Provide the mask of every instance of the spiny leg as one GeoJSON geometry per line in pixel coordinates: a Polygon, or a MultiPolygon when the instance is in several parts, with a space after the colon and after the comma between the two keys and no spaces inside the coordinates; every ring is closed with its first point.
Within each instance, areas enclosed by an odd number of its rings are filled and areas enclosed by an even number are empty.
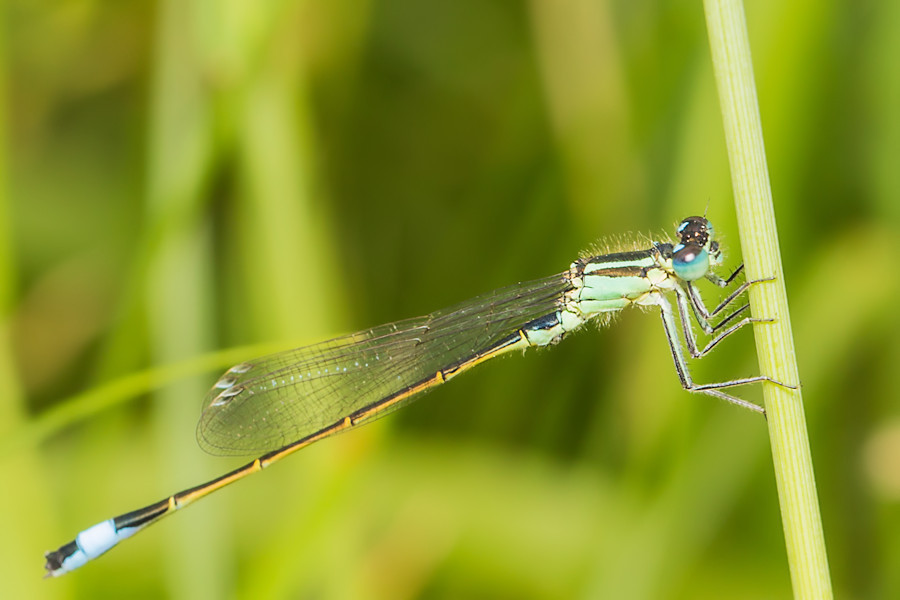
{"type": "MultiPolygon", "coordinates": [[[[693,358],[699,358],[705,355],[715,347],[721,341],[749,323],[764,322],[771,322],[771,319],[756,319],[748,317],[733,325],[710,340],[702,350],[698,349],[696,337],[689,315],[688,303],[688,293],[679,287],[675,288],[680,318],[688,351],[693,358]]],[[[732,313],[718,325],[706,333],[713,333],[749,306],[745,305],[732,313]]]]}
{"type": "Polygon", "coordinates": [[[690,375],[682,347],[677,335],[677,329],[673,309],[667,298],[660,293],[656,293],[655,299],[660,308],[663,325],[677,373],[683,388],[688,391],[705,394],[716,397],[758,413],[765,414],[765,408],[730,395],[719,390],[725,388],[765,381],[783,385],[766,376],[758,376],[708,384],[695,384],[690,375]]]}
{"type": "MultiPolygon", "coordinates": [[[[749,280],[744,282],[730,293],[715,309],[707,312],[701,300],[698,307],[702,310],[704,315],[707,319],[716,315],[733,302],[738,297],[751,286],[760,283],[774,281],[776,277],[766,277],[761,279],[749,280]]],[[[743,271],[743,265],[740,265],[725,281],[713,273],[708,273],[705,278],[718,286],[724,288],[731,284],[739,273],[743,271]]],[[[699,296],[691,285],[693,296],[699,298],[699,296]]]]}
{"type": "Polygon", "coordinates": [[[744,311],[749,309],[749,303],[746,303],[734,310],[717,323],[713,325],[710,320],[736,299],[744,292],[746,288],[738,290],[736,294],[729,295],[714,311],[709,311],[706,307],[700,294],[696,287],[690,282],[685,282],[686,294],[695,319],[698,324],[707,334],[711,334],[722,327],[726,325],[744,311]]]}
{"type": "Polygon", "coordinates": [[[728,278],[724,279],[712,272],[706,274],[705,278],[707,279],[719,287],[724,288],[731,284],[736,277],[743,271],[744,267],[743,262],[730,274],[728,278]]]}
{"type": "MultiPolygon", "coordinates": [[[[684,282],[687,291],[696,321],[707,334],[711,334],[726,325],[742,312],[749,308],[749,304],[745,304],[730,313],[717,324],[711,325],[710,320],[729,306],[751,286],[760,283],[774,280],[774,278],[765,278],[757,280],[746,281],[734,290],[711,311],[707,309],[696,287],[690,282],[684,282]]],[[[714,283],[723,287],[731,283],[736,275],[743,269],[741,265],[726,281],[711,274],[706,276],[714,283]]]]}
{"type": "MultiPolygon", "coordinates": [[[[712,311],[708,310],[699,293],[692,282],[685,282],[690,298],[692,308],[696,321],[707,334],[711,334],[716,330],[722,327],[744,310],[749,309],[749,304],[744,305],[731,313],[716,325],[711,325],[709,321],[742,294],[750,286],[746,282],[731,293],[712,311]]],[[[705,278],[718,287],[725,288],[729,286],[743,270],[745,265],[741,264],[725,279],[712,272],[707,273],[705,278]]]]}

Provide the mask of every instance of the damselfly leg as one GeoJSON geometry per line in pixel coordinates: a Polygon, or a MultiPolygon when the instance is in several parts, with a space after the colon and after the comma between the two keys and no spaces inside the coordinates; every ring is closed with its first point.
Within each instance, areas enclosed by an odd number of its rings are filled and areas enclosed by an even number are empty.
{"type": "MultiPolygon", "coordinates": [[[[713,333],[750,306],[745,304],[732,312],[718,324],[712,326],[708,320],[724,310],[736,300],[751,286],[772,279],[764,279],[744,282],[712,311],[707,310],[699,294],[689,281],[683,287],[679,286],[675,288],[679,317],[689,354],[694,358],[699,358],[707,354],[723,340],[747,324],[759,322],[772,322],[772,319],[759,319],[747,317],[725,329],[708,342],[702,349],[698,349],[696,338],[692,326],[690,316],[692,312],[699,325],[708,333],[713,333]]],[[[683,388],[688,391],[707,394],[759,413],[765,414],[765,408],[721,391],[726,388],[767,381],[791,389],[795,388],[764,375],[706,384],[696,384],[690,374],[684,350],[678,337],[674,311],[671,304],[661,293],[656,300],[660,308],[663,325],[678,376],[683,388]]],[[[727,280],[722,280],[721,288],[727,286],[743,268],[739,267],[727,280]]]]}
{"type": "MultiPolygon", "coordinates": [[[[680,318],[688,351],[694,359],[704,356],[728,336],[750,323],[771,323],[773,319],[747,317],[732,325],[709,341],[703,348],[699,350],[696,338],[689,315],[692,313],[696,322],[706,334],[712,335],[750,307],[747,302],[731,312],[719,322],[714,325],[709,321],[726,309],[753,285],[772,280],[772,278],[748,281],[741,284],[711,311],[707,310],[701,296],[692,282],[685,282],[683,287],[675,288],[680,318]]],[[[743,269],[741,264],[726,281],[716,277],[712,282],[720,287],[728,286],[743,269]]]]}

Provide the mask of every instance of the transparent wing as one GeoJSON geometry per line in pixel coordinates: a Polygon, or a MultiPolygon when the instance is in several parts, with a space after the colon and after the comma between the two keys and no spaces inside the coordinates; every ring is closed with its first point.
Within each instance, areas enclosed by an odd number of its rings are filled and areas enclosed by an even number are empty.
{"type": "MultiPolygon", "coordinates": [[[[225,373],[206,397],[196,436],[202,448],[211,454],[228,455],[262,454],[282,447],[316,432],[363,408],[408,388],[493,346],[531,321],[555,311],[562,295],[571,285],[563,274],[504,288],[423,317],[387,324],[339,338],[241,363],[225,373]]],[[[406,403],[401,402],[384,411],[385,414],[406,403]]]]}

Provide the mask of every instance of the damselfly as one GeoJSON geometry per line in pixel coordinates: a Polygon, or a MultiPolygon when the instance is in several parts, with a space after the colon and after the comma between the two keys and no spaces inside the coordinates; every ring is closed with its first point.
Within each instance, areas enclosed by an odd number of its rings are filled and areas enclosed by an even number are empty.
{"type": "Polygon", "coordinates": [[[703,278],[724,289],[732,283],[743,267],[739,267],[725,280],[714,273],[724,257],[708,219],[690,216],[677,227],[678,243],[651,242],[647,249],[578,258],[561,274],[504,288],[423,317],[384,325],[336,339],[250,361],[232,367],[217,382],[207,396],[196,432],[202,449],[221,455],[259,455],[254,461],[217,478],[140,509],[103,521],[79,533],[74,540],[45,555],[47,576],[57,576],[77,568],[158,520],[323,438],[360,426],[403,406],[421,394],[480,363],[506,352],[554,344],[589,321],[631,306],[658,307],[678,377],[684,389],[713,396],[761,413],[763,408],[722,391],[730,387],[762,381],[777,383],[764,375],[698,385],[691,378],[681,337],[690,356],[698,359],[739,328],[759,320],[747,317],[737,320],[749,305],[731,306],[755,281],[742,282],[714,310],[707,309],[694,283],[703,278]],[[699,349],[693,321],[712,339],[699,349]],[[682,326],[679,336],[675,311],[682,326]],[[713,317],[725,315],[713,325],[713,317]],[[675,309],[669,300],[674,292],[675,309]]]}

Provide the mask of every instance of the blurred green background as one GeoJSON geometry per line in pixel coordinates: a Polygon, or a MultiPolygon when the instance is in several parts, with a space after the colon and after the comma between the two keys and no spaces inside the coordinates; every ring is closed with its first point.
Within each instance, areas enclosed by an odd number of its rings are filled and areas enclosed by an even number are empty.
{"type": "MultiPolygon", "coordinates": [[[[0,597],[19,598],[789,598],[791,592],[765,424],[755,415],[680,390],[656,314],[626,313],[603,332],[586,331],[554,349],[496,361],[429,394],[424,401],[362,430],[318,445],[163,522],[74,574],[42,582],[42,556],[85,527],[218,475],[243,461],[206,456],[195,444],[194,429],[204,391],[228,365],[257,354],[435,310],[494,288],[564,270],[577,253],[605,235],[668,232],[684,215],[708,212],[730,249],[729,267],[740,263],[726,152],[700,2],[597,1],[185,1],[7,0],[2,10],[3,151],[0,163],[0,482],[0,597]]],[[[763,1],[748,2],[748,23],[835,595],[844,598],[900,598],[900,323],[897,251],[900,246],[900,3],[763,1]]],[[[749,331],[692,367],[698,382],[756,373],[749,331]]]]}

